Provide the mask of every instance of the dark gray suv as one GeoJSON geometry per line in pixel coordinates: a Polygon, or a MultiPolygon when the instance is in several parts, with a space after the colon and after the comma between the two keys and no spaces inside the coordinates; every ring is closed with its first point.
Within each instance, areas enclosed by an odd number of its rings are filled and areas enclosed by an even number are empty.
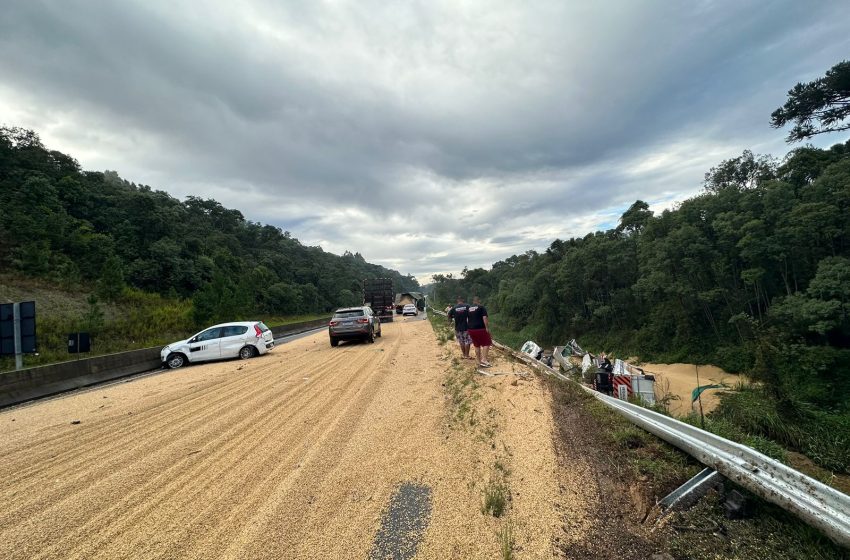
{"type": "Polygon", "coordinates": [[[341,340],[361,339],[373,343],[375,338],[381,336],[381,324],[378,318],[374,314],[371,308],[367,306],[343,308],[337,310],[329,323],[329,336],[331,346],[336,347],[341,340]]]}

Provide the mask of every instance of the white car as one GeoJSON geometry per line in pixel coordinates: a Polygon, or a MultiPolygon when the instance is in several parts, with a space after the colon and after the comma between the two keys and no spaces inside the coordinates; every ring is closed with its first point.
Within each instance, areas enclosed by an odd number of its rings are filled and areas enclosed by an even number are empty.
{"type": "Polygon", "coordinates": [[[274,348],[274,339],[271,331],[262,321],[249,321],[218,324],[208,328],[187,339],[172,343],[164,347],[161,352],[162,363],[172,370],[189,363],[239,357],[245,359],[264,354],[274,348]]]}
{"type": "Polygon", "coordinates": [[[418,315],[418,310],[414,304],[406,304],[403,308],[402,315],[405,316],[410,315],[414,315],[414,316],[418,315]]]}

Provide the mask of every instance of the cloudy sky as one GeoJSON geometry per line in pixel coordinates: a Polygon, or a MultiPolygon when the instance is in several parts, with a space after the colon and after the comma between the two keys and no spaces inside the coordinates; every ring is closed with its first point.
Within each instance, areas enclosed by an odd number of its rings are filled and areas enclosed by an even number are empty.
{"type": "MultiPolygon", "coordinates": [[[[638,198],[661,210],[697,192],[708,168],[749,148],[758,153],[785,154],[784,132],[769,128],[769,116],[796,82],[817,78],[835,63],[850,57],[850,10],[845,1],[540,1],[524,2],[429,0],[420,2],[287,0],[213,1],[0,0],[0,123],[36,129],[48,147],[74,155],[86,170],[117,170],[124,178],[173,193],[214,198],[252,219],[285,228],[303,242],[334,252],[359,251],[364,257],[427,281],[431,274],[484,265],[530,249],[544,249],[554,240],[614,226],[623,210],[638,198]]],[[[847,138],[835,136],[815,141],[822,146],[847,138]]]]}

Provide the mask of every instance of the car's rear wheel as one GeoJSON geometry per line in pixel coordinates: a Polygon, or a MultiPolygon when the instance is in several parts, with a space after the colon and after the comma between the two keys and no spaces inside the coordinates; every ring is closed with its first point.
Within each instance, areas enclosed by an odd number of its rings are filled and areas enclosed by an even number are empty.
{"type": "Polygon", "coordinates": [[[339,343],[339,341],[337,338],[331,337],[330,338],[330,343],[332,347],[337,347],[339,343]]]}
{"type": "Polygon", "coordinates": [[[248,359],[252,358],[257,355],[257,351],[255,347],[249,345],[241,348],[239,352],[239,357],[244,360],[244,359],[248,359]]]}
{"type": "Polygon", "coordinates": [[[187,362],[186,358],[183,354],[179,353],[173,353],[169,354],[166,360],[166,364],[169,369],[176,369],[184,366],[187,362]]]}

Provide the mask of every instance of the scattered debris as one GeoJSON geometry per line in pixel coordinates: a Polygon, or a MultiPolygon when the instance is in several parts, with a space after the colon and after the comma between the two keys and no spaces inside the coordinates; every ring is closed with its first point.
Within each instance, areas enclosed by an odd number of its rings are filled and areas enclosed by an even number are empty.
{"type": "Polygon", "coordinates": [[[81,421],[79,420],[73,420],[70,422],[72,425],[76,425],[81,424],[81,421]]]}
{"type": "Polygon", "coordinates": [[[506,372],[497,372],[487,371],[479,368],[476,372],[482,375],[492,377],[506,375],[512,375],[523,376],[529,375],[525,372],[514,371],[506,372]]]}
{"type": "Polygon", "coordinates": [[[748,501],[746,497],[738,491],[733,489],[727,495],[723,505],[726,517],[730,519],[740,519],[746,517],[748,513],[749,507],[748,501]]]}

